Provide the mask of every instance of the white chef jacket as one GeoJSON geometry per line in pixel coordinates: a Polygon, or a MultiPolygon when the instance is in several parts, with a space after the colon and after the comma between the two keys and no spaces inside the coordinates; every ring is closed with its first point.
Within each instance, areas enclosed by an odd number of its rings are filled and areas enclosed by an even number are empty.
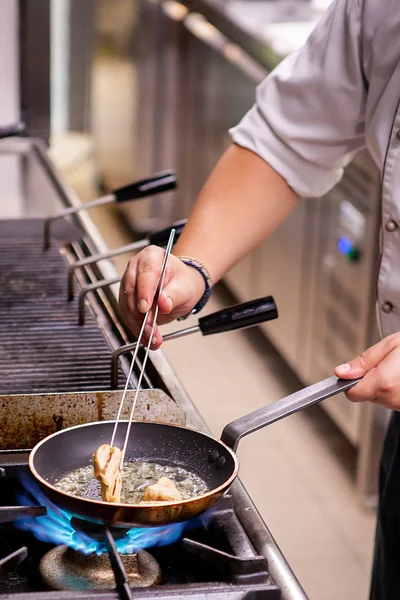
{"type": "Polygon", "coordinates": [[[318,197],[324,195],[340,180],[344,168],[360,148],[367,147],[382,173],[382,213],[381,258],[377,289],[379,320],[382,334],[387,335],[400,329],[400,0],[337,0],[331,4],[302,48],[281,62],[275,70],[257,87],[255,104],[236,127],[230,131],[234,142],[255,152],[272,166],[301,197],[318,197]]]}

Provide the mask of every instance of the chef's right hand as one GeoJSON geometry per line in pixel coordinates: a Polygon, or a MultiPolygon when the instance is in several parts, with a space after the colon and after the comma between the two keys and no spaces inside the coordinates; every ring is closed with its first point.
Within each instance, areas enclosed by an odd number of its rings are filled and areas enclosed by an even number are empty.
{"type": "MultiPolygon", "coordinates": [[[[154,296],[161,270],[164,254],[164,250],[156,246],[149,246],[129,260],[129,262],[121,281],[119,297],[119,303],[122,314],[134,335],[138,336],[145,314],[153,304],[154,296]]],[[[204,292],[205,286],[203,278],[197,270],[185,264],[171,253],[168,260],[163,288],[158,301],[159,310],[157,324],[164,324],[189,313],[200,299],[204,292]]],[[[154,314],[154,306],[145,327],[143,338],[143,343],[148,345],[154,314]]],[[[162,342],[162,336],[156,324],[154,331],[151,348],[155,350],[159,348],[162,342]]]]}
{"type": "Polygon", "coordinates": [[[400,360],[400,333],[397,332],[388,336],[369,348],[356,358],[348,363],[335,367],[336,376],[347,379],[362,377],[361,381],[350,390],[346,392],[346,396],[353,402],[363,402],[368,401],[378,404],[395,411],[400,411],[400,374],[399,370],[400,360]]]}

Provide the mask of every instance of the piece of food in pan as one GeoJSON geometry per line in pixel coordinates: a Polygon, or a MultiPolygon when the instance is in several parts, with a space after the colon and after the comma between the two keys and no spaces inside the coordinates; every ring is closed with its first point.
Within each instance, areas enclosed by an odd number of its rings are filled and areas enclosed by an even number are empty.
{"type": "Polygon", "coordinates": [[[182,495],[176,487],[172,480],[167,477],[162,477],[154,484],[150,485],[145,489],[144,494],[144,501],[151,502],[156,502],[177,501],[182,500],[182,495]]]}
{"type": "Polygon", "coordinates": [[[103,500],[112,503],[121,503],[122,475],[120,469],[116,472],[114,481],[110,486],[102,485],[101,488],[101,492],[103,500]]]}
{"type": "Polygon", "coordinates": [[[121,459],[121,450],[116,447],[111,447],[107,444],[102,444],[93,455],[93,466],[96,479],[100,481],[101,487],[101,493],[102,499],[108,502],[120,503],[121,499],[122,477],[120,465],[121,459]]]}

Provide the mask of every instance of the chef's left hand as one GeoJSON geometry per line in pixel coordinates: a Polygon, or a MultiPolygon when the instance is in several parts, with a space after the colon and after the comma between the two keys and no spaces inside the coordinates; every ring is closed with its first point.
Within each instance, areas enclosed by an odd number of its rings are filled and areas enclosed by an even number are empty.
{"type": "Polygon", "coordinates": [[[369,348],[358,357],[346,364],[337,366],[334,371],[337,376],[344,379],[363,377],[364,378],[345,394],[353,402],[361,402],[370,401],[394,410],[400,410],[400,333],[395,333],[385,338],[375,345],[369,348]]]}

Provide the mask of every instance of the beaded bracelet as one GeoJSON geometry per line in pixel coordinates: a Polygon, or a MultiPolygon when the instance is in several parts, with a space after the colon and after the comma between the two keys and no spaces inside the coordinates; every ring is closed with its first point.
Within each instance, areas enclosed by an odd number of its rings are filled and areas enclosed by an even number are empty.
{"type": "Polygon", "coordinates": [[[187,318],[193,314],[197,314],[205,306],[209,299],[212,293],[212,280],[209,272],[205,266],[200,262],[193,257],[185,256],[179,256],[178,258],[185,264],[197,270],[201,275],[204,281],[205,285],[205,290],[202,296],[190,313],[179,318],[178,320],[183,320],[187,318]]]}

